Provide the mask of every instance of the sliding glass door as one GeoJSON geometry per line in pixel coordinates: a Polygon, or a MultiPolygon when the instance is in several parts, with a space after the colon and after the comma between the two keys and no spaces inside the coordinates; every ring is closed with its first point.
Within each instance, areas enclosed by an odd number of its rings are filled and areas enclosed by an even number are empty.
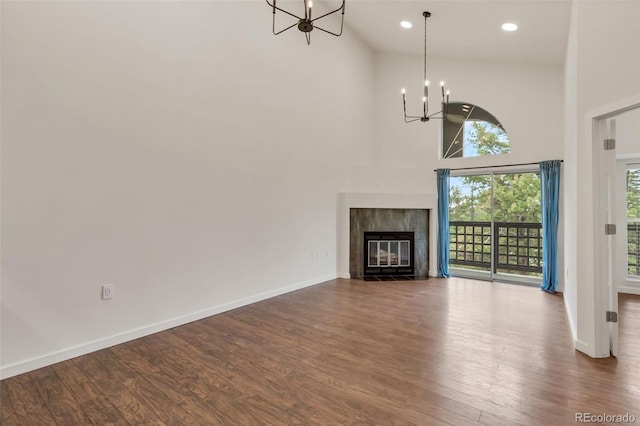
{"type": "Polygon", "coordinates": [[[450,177],[450,206],[449,210],[450,240],[450,271],[459,268],[469,271],[479,271],[482,275],[491,273],[492,267],[492,234],[491,230],[492,224],[492,175],[476,175],[468,176],[450,177]]]}
{"type": "Polygon", "coordinates": [[[533,284],[539,283],[542,272],[542,245],[539,173],[534,170],[514,173],[497,173],[450,177],[450,268],[455,275],[529,282],[533,284]]]}

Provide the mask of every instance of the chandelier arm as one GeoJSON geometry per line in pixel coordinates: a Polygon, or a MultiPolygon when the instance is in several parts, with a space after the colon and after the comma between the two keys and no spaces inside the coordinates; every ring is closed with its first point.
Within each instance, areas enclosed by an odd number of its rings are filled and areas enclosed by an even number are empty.
{"type": "Polygon", "coordinates": [[[313,22],[322,18],[330,15],[340,11],[342,10],[342,18],[344,19],[345,8],[345,4],[346,0],[343,0],[342,5],[336,9],[325,14],[315,18],[310,21],[313,22]]]}
{"type": "Polygon", "coordinates": [[[429,114],[429,101],[428,97],[429,93],[428,87],[429,83],[427,79],[427,20],[431,15],[431,13],[427,11],[423,11],[424,23],[424,50],[423,73],[423,81],[424,85],[423,90],[423,116],[408,116],[406,110],[406,104],[405,89],[402,90],[403,96],[403,106],[405,123],[409,123],[415,121],[427,122],[431,119],[444,119],[448,117],[449,97],[449,92],[446,93],[446,103],[445,99],[444,82],[441,83],[441,89],[443,98],[441,111],[429,114]]]}
{"type": "Polygon", "coordinates": [[[269,0],[265,0],[268,5],[273,8],[273,13],[275,16],[275,11],[277,10],[289,15],[299,20],[304,19],[299,17],[298,16],[287,11],[276,6],[276,0],[274,0],[273,4],[270,3],[269,0]]]}
{"type": "Polygon", "coordinates": [[[407,117],[406,100],[406,96],[403,88],[402,100],[403,98],[403,109],[405,120],[405,122],[407,117]]]}
{"type": "Polygon", "coordinates": [[[292,25],[277,32],[275,30],[275,16],[274,14],[273,32],[274,35],[278,35],[288,30],[289,29],[293,28],[295,26],[299,24],[297,23],[295,23],[292,25]]]}
{"type": "Polygon", "coordinates": [[[424,116],[417,116],[407,115],[406,110],[406,108],[405,107],[404,113],[405,121],[408,117],[408,119],[416,119],[411,121],[413,121],[424,118],[422,117],[424,116]]]}
{"type": "Polygon", "coordinates": [[[337,34],[330,31],[329,31],[317,26],[314,26],[314,29],[317,29],[329,34],[336,36],[341,36],[342,34],[342,25],[341,28],[340,33],[337,34]]]}
{"type": "Polygon", "coordinates": [[[426,117],[427,117],[428,111],[428,88],[426,84],[424,86],[423,93],[424,97],[423,108],[423,116],[426,117]]]}

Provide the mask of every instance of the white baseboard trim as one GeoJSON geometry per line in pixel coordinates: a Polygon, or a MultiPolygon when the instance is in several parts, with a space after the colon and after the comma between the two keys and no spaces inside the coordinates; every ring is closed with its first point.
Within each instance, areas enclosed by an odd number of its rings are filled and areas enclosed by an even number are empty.
{"type": "Polygon", "coordinates": [[[596,354],[592,353],[591,349],[588,344],[585,343],[577,339],[574,339],[575,349],[595,359],[595,355],[596,354]]]}
{"type": "Polygon", "coordinates": [[[593,358],[595,357],[591,347],[584,342],[578,339],[577,334],[577,330],[573,319],[570,313],[571,312],[566,297],[563,297],[565,307],[566,315],[567,316],[574,345],[575,350],[579,351],[593,358]]]}
{"type": "Polygon", "coordinates": [[[0,380],[8,378],[80,356],[119,344],[202,319],[224,312],[274,297],[297,290],[319,284],[337,278],[339,274],[331,274],[251,296],[231,302],[216,306],[149,325],[61,350],[56,352],[40,356],[9,365],[0,367],[0,380]]]}
{"type": "Polygon", "coordinates": [[[574,323],[574,319],[572,317],[570,313],[571,312],[566,297],[563,297],[565,308],[566,315],[568,319],[571,334],[575,344],[577,350],[577,341],[578,343],[577,334],[577,330],[574,323]]]}
{"type": "Polygon", "coordinates": [[[621,286],[621,287],[618,288],[618,292],[621,293],[632,294],[636,295],[640,295],[640,287],[621,286]]]}
{"type": "Polygon", "coordinates": [[[337,275],[338,278],[351,279],[351,277],[350,273],[340,272],[338,272],[337,275]]]}

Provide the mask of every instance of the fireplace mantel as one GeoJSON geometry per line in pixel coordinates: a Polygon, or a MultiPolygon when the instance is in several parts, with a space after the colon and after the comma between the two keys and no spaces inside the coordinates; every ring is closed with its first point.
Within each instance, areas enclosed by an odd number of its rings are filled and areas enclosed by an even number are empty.
{"type": "MultiPolygon", "coordinates": [[[[355,208],[376,208],[399,209],[426,209],[432,211],[430,223],[429,238],[429,249],[431,253],[436,253],[436,193],[407,194],[395,193],[339,193],[337,203],[338,208],[337,215],[337,264],[338,276],[344,278],[350,278],[349,269],[349,227],[350,209],[355,208]]],[[[430,256],[429,272],[433,277],[437,268],[436,263],[436,256],[430,256]]]]}

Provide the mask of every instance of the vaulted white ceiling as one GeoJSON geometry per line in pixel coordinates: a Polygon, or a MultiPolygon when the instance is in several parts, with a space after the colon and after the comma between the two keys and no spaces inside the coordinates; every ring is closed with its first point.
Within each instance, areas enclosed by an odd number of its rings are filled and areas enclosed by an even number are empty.
{"type": "MultiPolygon", "coordinates": [[[[571,4],[570,0],[471,0],[421,1],[381,0],[347,0],[345,18],[345,24],[352,28],[376,51],[422,55],[424,39],[424,19],[421,12],[426,11],[433,13],[427,23],[427,55],[475,58],[504,61],[559,65],[564,62],[569,26],[571,4]],[[507,21],[515,23],[520,27],[517,31],[509,33],[502,30],[501,25],[507,21]],[[399,27],[402,20],[413,22],[413,29],[407,30],[399,27]]],[[[329,8],[341,4],[340,0],[319,0],[320,6],[329,8]]]]}

